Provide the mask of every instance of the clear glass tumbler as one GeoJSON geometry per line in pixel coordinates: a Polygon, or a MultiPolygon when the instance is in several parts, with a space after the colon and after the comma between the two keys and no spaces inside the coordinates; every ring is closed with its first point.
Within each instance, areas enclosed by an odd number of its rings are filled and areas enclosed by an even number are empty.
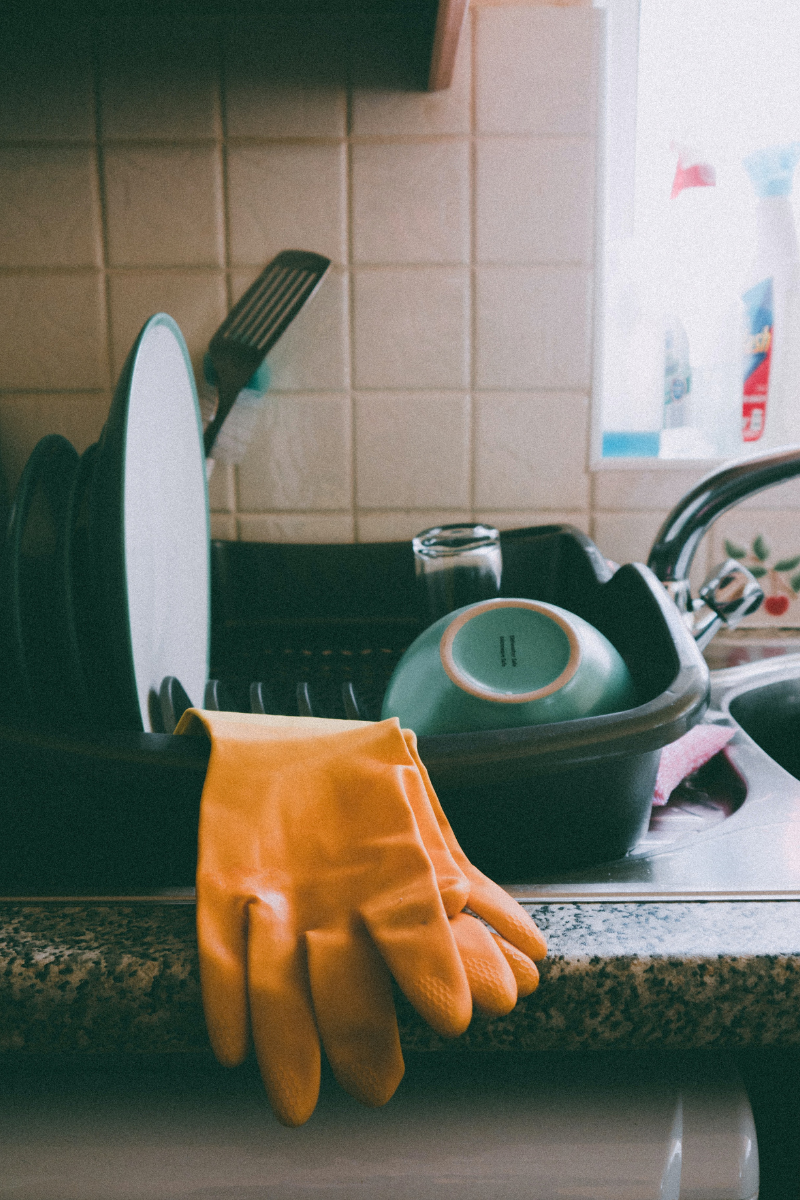
{"type": "Polygon", "coordinates": [[[424,530],[412,539],[416,574],[423,608],[430,623],[457,608],[499,595],[502,571],[502,561],[499,530],[482,524],[470,525],[454,524],[424,530]]]}

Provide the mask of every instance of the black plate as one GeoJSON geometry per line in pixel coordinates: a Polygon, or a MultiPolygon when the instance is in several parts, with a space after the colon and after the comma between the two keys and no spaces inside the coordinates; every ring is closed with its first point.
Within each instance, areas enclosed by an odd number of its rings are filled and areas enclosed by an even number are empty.
{"type": "Polygon", "coordinates": [[[48,435],[38,443],[25,466],[14,499],[5,545],[4,624],[6,655],[6,710],[55,728],[75,728],[83,714],[76,709],[76,661],[69,633],[70,609],[67,575],[68,551],[68,502],[79,461],[75,448],[61,435],[48,435]]]}
{"type": "Polygon", "coordinates": [[[107,656],[102,630],[99,583],[96,564],[91,543],[91,494],[98,443],[87,448],[79,462],[68,501],[67,518],[68,550],[66,560],[67,586],[70,600],[67,629],[70,656],[74,666],[74,683],[76,702],[85,716],[86,728],[103,729],[109,728],[108,715],[110,703],[103,666],[107,656]]]}

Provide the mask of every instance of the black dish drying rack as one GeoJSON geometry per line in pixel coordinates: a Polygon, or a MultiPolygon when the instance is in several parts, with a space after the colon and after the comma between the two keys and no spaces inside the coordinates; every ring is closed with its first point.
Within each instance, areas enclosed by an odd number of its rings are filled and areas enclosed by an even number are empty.
{"type": "MultiPolygon", "coordinates": [[[[551,601],[584,617],[608,636],[630,667],[641,703],[627,712],[527,728],[420,738],[420,752],[462,847],[476,864],[501,882],[526,882],[625,855],[646,829],[661,748],[700,720],[707,704],[708,670],[671,600],[647,567],[630,563],[614,572],[588,537],[570,526],[552,525],[502,533],[503,594],[551,601]]],[[[398,658],[423,627],[410,544],[287,545],[216,542],[212,544],[212,675],[233,708],[251,711],[253,684],[261,684],[265,706],[279,712],[377,719],[385,686],[398,658]]],[[[208,754],[206,739],[130,732],[74,736],[5,727],[0,732],[4,769],[0,791],[0,825],[4,849],[0,894],[130,894],[193,885],[197,819],[208,754]]]]}

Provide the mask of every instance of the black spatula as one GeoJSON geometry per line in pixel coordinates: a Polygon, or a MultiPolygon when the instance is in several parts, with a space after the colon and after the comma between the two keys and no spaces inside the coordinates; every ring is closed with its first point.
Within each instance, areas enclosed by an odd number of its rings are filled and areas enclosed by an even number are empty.
{"type": "Polygon", "coordinates": [[[288,250],[277,255],[235,305],[210,342],[209,354],[216,376],[218,391],[217,409],[204,434],[205,454],[209,456],[222,426],[236,401],[236,397],[296,315],[316,291],[331,263],[328,258],[311,252],[288,250]]]}

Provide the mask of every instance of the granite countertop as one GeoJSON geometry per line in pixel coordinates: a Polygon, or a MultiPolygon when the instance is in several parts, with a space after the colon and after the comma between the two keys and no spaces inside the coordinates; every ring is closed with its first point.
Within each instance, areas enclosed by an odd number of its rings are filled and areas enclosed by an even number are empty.
{"type": "MultiPolygon", "coordinates": [[[[435,1048],[549,1050],[678,1048],[682,1047],[800,1045],[800,901],[549,903],[525,905],[548,936],[549,950],[539,989],[505,1018],[489,1020],[477,1014],[463,1037],[449,1043],[429,1030],[400,996],[398,1006],[403,1043],[409,1050],[435,1048]]],[[[1,902],[0,908],[0,1052],[180,1052],[207,1048],[200,997],[193,905],[146,902],[1,902]]]]}
{"type": "MultiPolygon", "coordinates": [[[[397,1001],[403,1044],[407,1049],[556,1050],[800,1046],[800,900],[796,891],[786,899],[580,899],[536,898],[535,887],[524,905],[547,935],[550,953],[541,965],[541,987],[502,1020],[475,1015],[465,1035],[451,1043],[431,1032],[400,994],[397,1001]]],[[[208,1047],[201,1004],[193,902],[98,900],[0,900],[0,1053],[115,1052],[161,1053],[203,1050],[208,1047]]],[[[782,640],[752,647],[755,659],[785,650],[782,640]]],[[[795,863],[794,836],[782,849],[795,863]]],[[[744,637],[727,648],[740,656],[744,637]]]]}

